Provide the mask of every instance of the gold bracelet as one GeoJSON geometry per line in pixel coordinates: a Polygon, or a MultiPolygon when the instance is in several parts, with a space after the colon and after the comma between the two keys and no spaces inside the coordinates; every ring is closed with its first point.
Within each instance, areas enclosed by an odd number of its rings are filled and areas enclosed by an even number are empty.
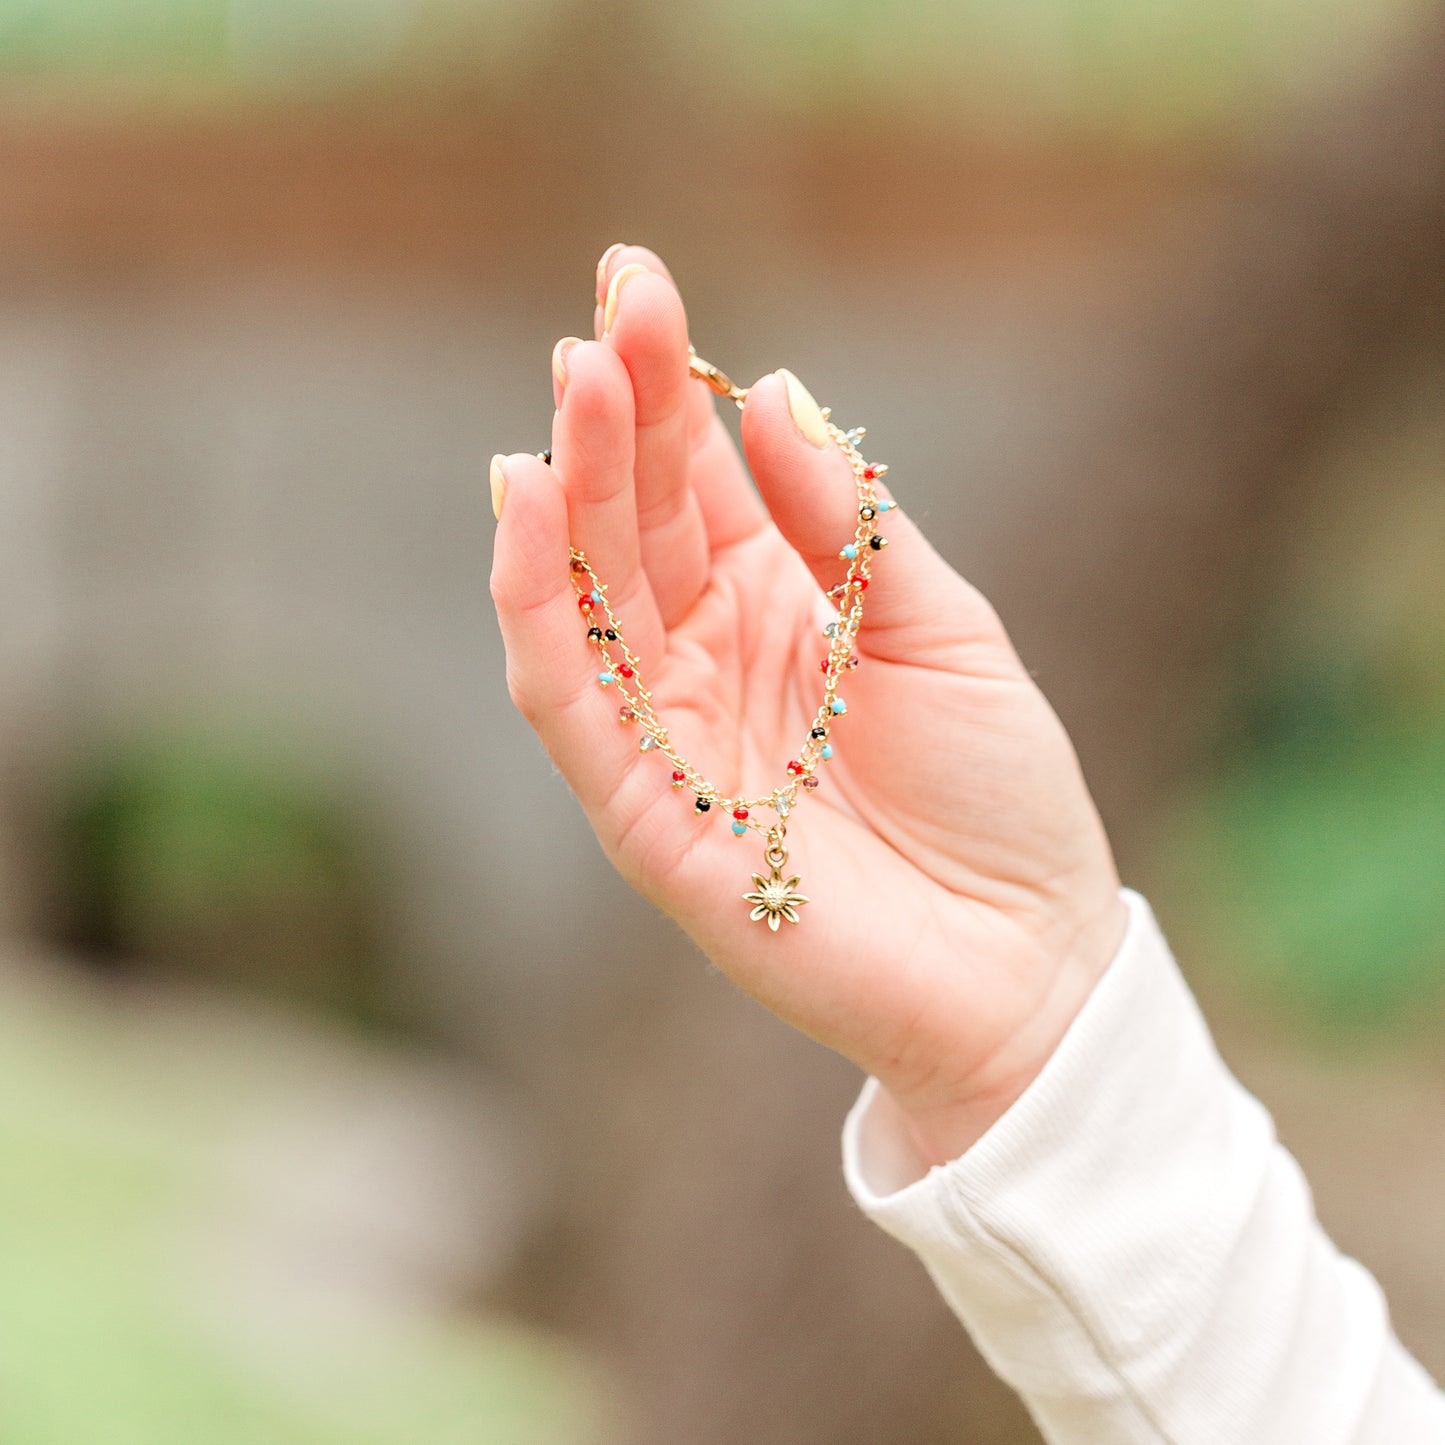
{"type": "MultiPolygon", "coordinates": [[[[857,449],[866,429],[860,426],[844,431],[829,421],[829,408],[821,408],[829,436],[849,461],[858,489],[858,522],[853,537],[838,553],[848,565],[846,578],[825,595],[838,606],[837,616],[823,629],[829,648],[819,667],[824,678],[822,702],[796,758],[787,763],[788,780],[769,795],[754,798],[730,797],[721,792],[679,754],[654,710],[652,695],[642,681],[640,662],[625,640],[621,624],[608,602],[606,585],[597,577],[583,550],[570,548],[571,576],[580,611],[588,624],[587,639],[598,648],[602,665],[596,679],[601,687],[615,687],[623,699],[618,716],[621,724],[640,726],[639,751],[660,753],[672,762],[671,787],[694,792],[694,812],[701,818],[715,810],[731,814],[731,831],[740,838],[750,830],[764,834],[768,876],[752,873],[756,889],[741,896],[752,905],[750,920],[764,920],[775,933],[783,920],[799,923],[798,906],[810,900],[798,892],[799,876],[783,876],[788,857],[785,841],[787,822],[803,791],[813,791],[820,785],[819,767],[834,756],[831,728],[848,710],[837,689],[843,674],[859,666],[851,644],[860,627],[873,558],[888,542],[874,527],[879,517],[897,505],[892,499],[878,497],[876,485],[889,468],[866,461],[857,449]]],[[[690,349],[689,374],[705,382],[713,391],[742,407],[748,392],[690,349]]]]}

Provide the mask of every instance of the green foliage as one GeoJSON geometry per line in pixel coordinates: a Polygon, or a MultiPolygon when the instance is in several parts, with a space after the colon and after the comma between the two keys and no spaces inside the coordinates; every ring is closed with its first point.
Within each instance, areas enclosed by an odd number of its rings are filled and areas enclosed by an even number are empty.
{"type": "Polygon", "coordinates": [[[248,93],[309,92],[397,78],[423,80],[436,76],[492,74],[515,57],[519,39],[537,34],[566,10],[565,5],[519,6],[503,0],[0,0],[0,73],[73,81],[83,86],[172,100],[227,99],[248,93]]]}
{"type": "Polygon", "coordinates": [[[191,0],[0,0],[0,62],[9,73],[142,68],[152,71],[182,70],[215,66],[223,61],[226,45],[225,5],[191,0]]]}
{"type": "Polygon", "coordinates": [[[259,986],[362,1015],[372,956],[372,873],[356,806],[320,778],[321,765],[294,761],[305,752],[292,741],[226,727],[160,726],[128,740],[98,744],[68,783],[62,808],[63,869],[73,941],[93,953],[139,958],[150,964],[259,986]]]}
{"type": "Polygon", "coordinates": [[[1181,812],[1162,851],[1170,859],[1171,890],[1199,915],[1207,953],[1229,974],[1310,1026],[1356,1033],[1398,1026],[1415,1009],[1445,1000],[1445,725],[1438,719],[1413,720],[1371,703],[1346,678],[1316,676],[1290,688],[1273,687],[1255,719],[1251,742],[1218,782],[1200,792],[1181,812]]]}
{"type": "MultiPolygon", "coordinates": [[[[733,108],[750,103],[787,113],[861,115],[871,127],[884,111],[890,123],[1001,124],[1013,135],[1058,127],[1168,137],[1195,127],[1232,123],[1390,43],[1416,10],[1413,0],[1319,0],[1306,10],[1291,0],[1031,0],[1026,5],[978,1],[878,4],[859,0],[643,0],[618,9],[617,21],[637,36],[638,78],[654,85],[666,70],[690,91],[711,92],[733,108]]],[[[595,7],[568,0],[522,6],[503,0],[0,0],[0,68],[13,73],[75,78],[165,92],[264,93],[382,82],[495,86],[518,65],[555,57],[556,36],[588,29],[595,7]]]]}

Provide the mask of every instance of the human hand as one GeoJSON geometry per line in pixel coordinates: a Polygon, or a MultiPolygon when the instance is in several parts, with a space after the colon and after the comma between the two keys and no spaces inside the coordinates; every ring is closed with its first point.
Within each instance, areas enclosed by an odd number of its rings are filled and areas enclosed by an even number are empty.
{"type": "Polygon", "coordinates": [[[525,452],[493,459],[493,495],[499,515],[491,585],[504,640],[510,693],[578,797],[608,857],[633,886],[674,918],[729,977],[775,1012],[878,1077],[926,1160],[943,1163],[971,1145],[1035,1078],[1116,950],[1127,918],[1108,844],[1064,729],[1017,657],[990,605],[931,548],[902,506],[881,520],[890,547],[878,556],[855,649],[862,663],[842,684],[849,710],[829,731],[836,754],[788,822],[789,867],[810,899],[799,926],[772,932],[751,921],[742,898],[759,863],[757,834],[735,837],[718,813],[695,814],[691,794],[673,791],[666,756],[639,752],[637,729],[619,724],[617,694],[598,686],[596,660],[569,578],[568,543],[587,552],[677,749],[725,794],[764,794],[785,782],[821,696],[823,593],[844,576],[837,552],[856,530],[855,478],[806,389],[787,373],[770,373],[751,387],[742,414],[742,440],[757,492],[704,382],[689,377],[686,315],[670,274],[649,250],[611,247],[598,270],[597,340],[562,339],[555,351],[552,467],[525,452]]]}

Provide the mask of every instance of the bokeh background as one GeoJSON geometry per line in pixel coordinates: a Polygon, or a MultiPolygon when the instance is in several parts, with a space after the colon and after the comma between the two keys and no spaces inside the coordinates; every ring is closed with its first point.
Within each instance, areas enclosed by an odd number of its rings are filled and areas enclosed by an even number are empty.
{"type": "Polygon", "coordinates": [[[1078,743],[1129,881],[1149,893],[1239,1075],[1270,1104],[1336,1238],[1380,1275],[1407,1345],[1445,1373],[1445,95],[1445,9],[1426,0],[962,0],[881,6],[850,0],[0,0],[0,1440],[6,1445],[799,1445],[1020,1445],[1038,1438],[905,1254],[855,1214],[840,1183],[836,1135],[859,1078],[741,997],[609,872],[565,788],[509,705],[488,594],[487,456],[547,444],[553,339],[590,330],[594,261],[614,239],[651,244],[679,278],[698,350],[743,381],[786,364],[869,441],[943,551],[991,594],[1078,743]]]}

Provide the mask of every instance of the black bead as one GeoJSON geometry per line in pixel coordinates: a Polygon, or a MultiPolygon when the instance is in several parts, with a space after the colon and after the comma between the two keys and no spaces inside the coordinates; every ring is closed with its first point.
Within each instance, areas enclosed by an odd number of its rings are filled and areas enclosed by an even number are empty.
{"type": "Polygon", "coordinates": [[[609,627],[605,631],[604,635],[608,641],[613,641],[617,640],[618,635],[614,628],[609,627]]]}
{"type": "Polygon", "coordinates": [[[696,801],[695,806],[695,811],[700,814],[708,812],[711,806],[710,800],[700,796],[696,801]]]}
{"type": "Polygon", "coordinates": [[[880,535],[874,534],[869,539],[869,546],[876,551],[881,550],[886,544],[886,539],[880,535]]]}
{"type": "Polygon", "coordinates": [[[827,733],[827,729],[821,726],[817,726],[811,729],[810,736],[815,739],[820,739],[826,737],[827,733]]]}
{"type": "Polygon", "coordinates": [[[864,520],[872,520],[876,515],[876,509],[870,505],[866,505],[860,509],[860,517],[864,520]]]}
{"type": "Polygon", "coordinates": [[[587,638],[594,642],[602,640],[603,636],[602,630],[594,626],[588,629],[587,638]]]}

